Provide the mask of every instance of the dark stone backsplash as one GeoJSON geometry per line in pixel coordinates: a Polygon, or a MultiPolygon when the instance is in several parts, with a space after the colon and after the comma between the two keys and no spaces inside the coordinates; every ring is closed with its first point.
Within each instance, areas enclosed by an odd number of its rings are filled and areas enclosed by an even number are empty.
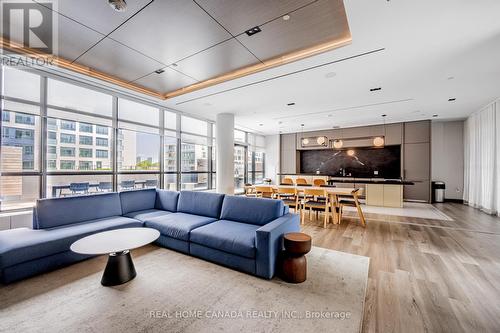
{"type": "Polygon", "coordinates": [[[318,170],[322,175],[339,176],[348,176],[362,178],[377,178],[396,179],[401,177],[401,145],[394,146],[386,146],[382,148],[361,148],[349,149],[354,151],[354,156],[348,156],[348,150],[336,150],[332,149],[316,150],[306,150],[300,151],[300,173],[317,173],[318,170]],[[374,173],[378,170],[378,175],[374,173]]]}

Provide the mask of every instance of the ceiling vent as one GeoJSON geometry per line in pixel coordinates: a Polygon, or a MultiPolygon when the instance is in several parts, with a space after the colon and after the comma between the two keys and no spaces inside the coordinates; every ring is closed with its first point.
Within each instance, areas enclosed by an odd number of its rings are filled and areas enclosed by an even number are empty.
{"type": "Polygon", "coordinates": [[[244,32],[249,36],[251,36],[256,34],[260,32],[261,32],[261,30],[259,26],[256,26],[244,32]]]}

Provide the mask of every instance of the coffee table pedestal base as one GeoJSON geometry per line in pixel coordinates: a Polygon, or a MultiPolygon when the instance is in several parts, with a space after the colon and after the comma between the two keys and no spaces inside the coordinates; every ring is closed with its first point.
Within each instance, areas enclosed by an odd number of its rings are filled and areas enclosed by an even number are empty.
{"type": "Polygon", "coordinates": [[[120,285],[129,281],[136,277],[136,271],[129,251],[122,251],[124,252],[113,253],[109,254],[108,261],[101,280],[101,284],[104,286],[113,286],[120,285]]]}

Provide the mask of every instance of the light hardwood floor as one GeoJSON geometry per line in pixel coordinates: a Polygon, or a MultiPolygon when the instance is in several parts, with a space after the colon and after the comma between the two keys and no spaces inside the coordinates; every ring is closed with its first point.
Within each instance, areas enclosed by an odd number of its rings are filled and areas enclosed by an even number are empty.
{"type": "Polygon", "coordinates": [[[354,214],[349,212],[341,225],[329,225],[327,229],[322,229],[322,218],[306,220],[303,231],[311,235],[315,246],[371,257],[363,326],[363,332],[500,332],[500,219],[460,204],[448,203],[434,205],[455,221],[445,221],[371,214],[366,214],[367,227],[363,229],[354,214]]]}

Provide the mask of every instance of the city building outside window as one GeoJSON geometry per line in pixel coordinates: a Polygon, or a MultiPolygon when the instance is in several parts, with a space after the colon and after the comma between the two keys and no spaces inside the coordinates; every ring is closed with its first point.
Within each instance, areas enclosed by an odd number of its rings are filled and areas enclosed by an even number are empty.
{"type": "MultiPolygon", "coordinates": [[[[59,81],[44,73],[46,84],[42,84],[41,76],[30,72],[1,66],[0,76],[4,103],[12,107],[2,111],[2,163],[8,158],[15,163],[1,164],[1,184],[16,184],[11,187],[0,186],[0,211],[29,207],[40,197],[50,197],[71,194],[66,190],[60,190],[61,186],[69,186],[71,182],[113,183],[113,189],[123,190],[119,182],[126,180],[135,180],[134,188],[161,187],[174,190],[181,189],[204,190],[215,188],[215,156],[213,132],[213,124],[152,105],[137,101],[123,99],[112,92],[104,92],[89,86],[59,81]],[[117,169],[113,169],[112,152],[115,152],[117,169]],[[46,137],[44,150],[40,142],[42,137],[46,137]],[[58,171],[65,171],[65,175],[58,175],[58,171]],[[113,113],[113,106],[117,107],[117,113],[113,113]],[[40,99],[41,93],[48,97],[40,99]],[[40,110],[45,110],[43,118],[40,110]],[[160,164],[160,155],[164,158],[160,164]]],[[[92,187],[89,193],[99,191],[98,187],[92,187]]]]}

